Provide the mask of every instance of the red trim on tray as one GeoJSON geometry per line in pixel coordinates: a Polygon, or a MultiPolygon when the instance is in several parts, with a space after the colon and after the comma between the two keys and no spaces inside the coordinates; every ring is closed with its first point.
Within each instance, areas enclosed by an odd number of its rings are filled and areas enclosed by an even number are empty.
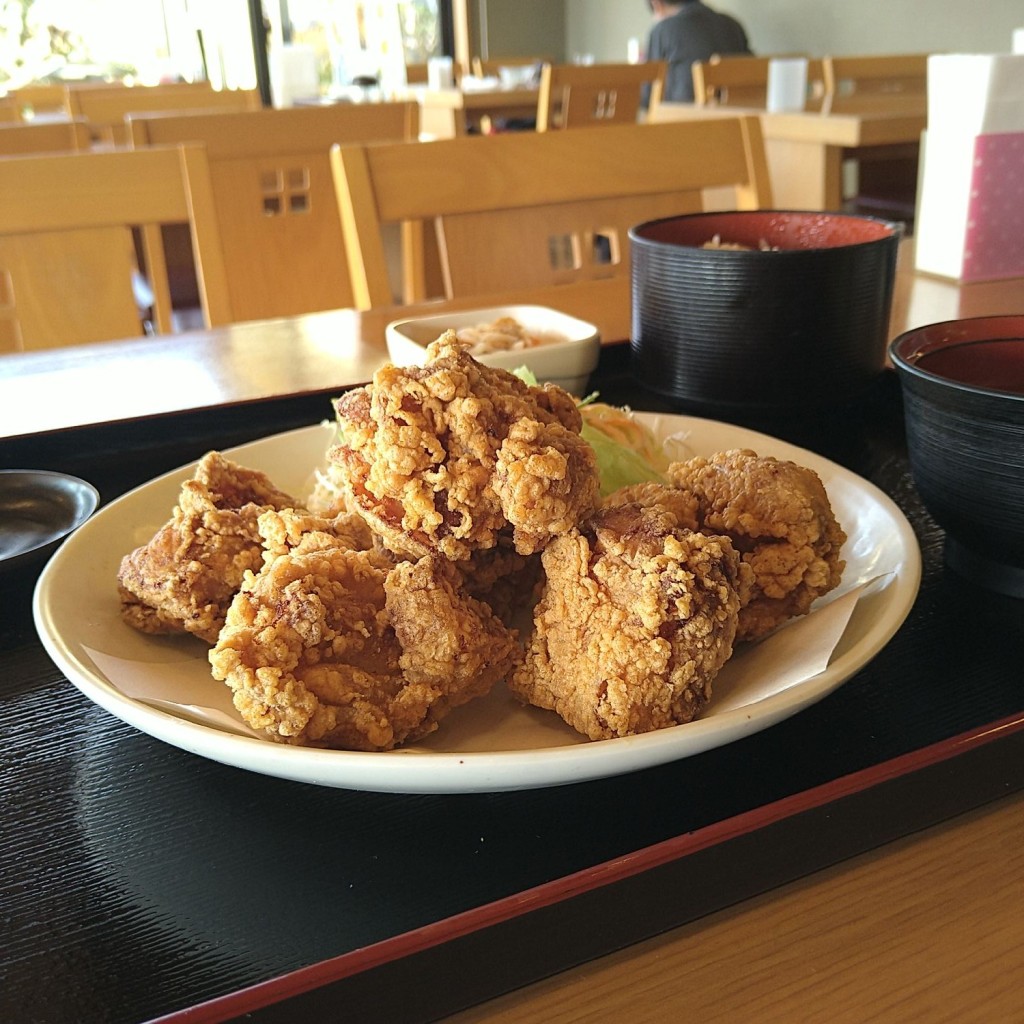
{"type": "Polygon", "coordinates": [[[153,1020],[150,1024],[217,1024],[374,968],[629,877],[714,846],[788,818],[952,758],[1024,729],[1024,715],[1016,715],[988,724],[702,828],[650,846],[427,925],[153,1020]]]}

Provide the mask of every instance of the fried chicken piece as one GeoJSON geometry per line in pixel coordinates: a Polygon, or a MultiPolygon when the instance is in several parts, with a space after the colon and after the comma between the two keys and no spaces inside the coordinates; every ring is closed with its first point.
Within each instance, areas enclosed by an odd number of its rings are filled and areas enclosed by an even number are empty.
{"type": "Polygon", "coordinates": [[[553,541],[541,555],[547,581],[534,616],[534,629],[524,660],[510,680],[510,691],[526,703],[556,711],[569,725],[593,740],[643,733],[693,720],[710,700],[713,679],[732,653],[738,619],[743,571],[739,557],[728,538],[712,537],[677,527],[675,515],[661,507],[630,503],[602,508],[578,529],[553,541]]]}
{"type": "Polygon", "coordinates": [[[516,649],[515,636],[492,615],[489,608],[457,590],[458,575],[435,555],[386,570],[370,551],[353,551],[321,531],[306,534],[294,548],[267,563],[259,574],[248,574],[228,613],[226,625],[209,657],[214,677],[232,687],[234,705],[251,727],[288,744],[371,751],[388,750],[433,731],[450,709],[484,693],[511,670],[516,649]]]}
{"type": "Polygon", "coordinates": [[[600,488],[596,460],[591,446],[578,435],[582,421],[571,395],[554,386],[532,387],[504,370],[487,367],[472,359],[449,330],[430,346],[425,366],[400,368],[389,364],[379,370],[369,386],[345,393],[336,403],[340,440],[328,456],[338,467],[348,507],[360,512],[389,550],[413,559],[435,551],[454,561],[467,559],[475,551],[495,546],[502,532],[510,532],[517,553],[527,555],[540,551],[550,538],[566,532],[596,507],[600,488]]]}
{"type": "Polygon", "coordinates": [[[542,578],[540,554],[521,555],[516,552],[509,537],[502,535],[495,547],[474,552],[469,559],[452,564],[462,576],[462,585],[467,594],[486,602],[502,621],[511,626],[521,614],[532,608],[539,596],[539,588],[542,578]]]}
{"type": "Polygon", "coordinates": [[[267,510],[259,516],[257,526],[264,550],[264,561],[270,561],[294,549],[311,534],[323,535],[323,544],[330,546],[343,546],[352,550],[369,551],[375,549],[375,540],[365,521],[354,513],[342,513],[329,517],[314,514],[305,510],[287,508],[280,510],[267,510]]]}
{"type": "Polygon", "coordinates": [[[738,640],[758,640],[792,617],[807,614],[814,600],[838,586],[846,563],[839,555],[846,536],[835,516],[821,480],[814,470],[745,449],[736,449],[671,465],[667,474],[672,482],[696,496],[701,531],[729,536],[753,572],[754,581],[749,600],[741,610],[738,640]]]}
{"type": "Polygon", "coordinates": [[[610,507],[632,503],[637,503],[644,507],[659,506],[675,515],[677,527],[698,531],[697,500],[693,494],[674,486],[651,481],[646,481],[621,487],[607,495],[602,502],[603,507],[610,507]]]}
{"type": "Polygon", "coordinates": [[[257,522],[263,511],[296,506],[296,499],[275,487],[263,473],[240,466],[217,452],[209,452],[200,460],[193,478],[184,483],[171,518],[149,542],[122,558],[117,579],[123,619],[143,633],[192,633],[213,644],[216,640],[230,603],[247,570],[257,570],[263,562],[263,549],[257,522]]]}

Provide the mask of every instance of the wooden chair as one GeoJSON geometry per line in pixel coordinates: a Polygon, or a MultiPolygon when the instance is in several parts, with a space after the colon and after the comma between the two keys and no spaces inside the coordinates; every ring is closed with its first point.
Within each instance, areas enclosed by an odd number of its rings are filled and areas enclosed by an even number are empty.
{"type": "Polygon", "coordinates": [[[906,54],[900,55],[846,56],[826,56],[823,60],[825,95],[824,109],[829,112],[848,112],[859,113],[877,110],[906,113],[926,110],[927,96],[927,54],[906,54]]]}
{"type": "MultiPolygon", "coordinates": [[[[50,154],[0,159],[0,353],[61,346],[147,334],[135,289],[139,268],[133,229],[141,225],[185,221],[192,227],[197,265],[202,268],[202,304],[209,324],[223,321],[226,288],[220,247],[200,147],[170,147],[138,151],[50,154]]],[[[160,251],[145,251],[144,270],[151,281],[165,272],[160,251]]]]}
{"type": "Polygon", "coordinates": [[[24,122],[0,126],[0,157],[34,153],[86,151],[90,148],[90,135],[86,121],[48,121],[24,122]]]}
{"type": "Polygon", "coordinates": [[[744,209],[770,206],[771,194],[760,126],[756,117],[719,117],[667,124],[628,124],[564,132],[516,133],[425,142],[414,145],[336,146],[331,153],[356,306],[364,310],[391,301],[382,237],[383,225],[410,219],[435,222],[448,298],[627,276],[629,272],[628,228],[648,219],[701,210],[705,188],[736,186],[736,205],[744,209]]]}
{"type": "MultiPolygon", "coordinates": [[[[709,61],[697,61],[691,67],[694,89],[695,103],[700,106],[724,106],[763,110],[767,106],[768,74],[772,57],[736,55],[712,57],[709,61]]],[[[808,62],[808,92],[806,109],[820,109],[825,91],[823,61],[811,58],[808,62]]],[[[798,54],[780,56],[804,56],[798,54]]]]}
{"type": "MultiPolygon", "coordinates": [[[[410,101],[374,104],[340,104],[255,111],[177,115],[131,115],[127,118],[133,147],[191,142],[201,143],[205,149],[228,278],[231,317],[236,322],[353,306],[340,219],[334,194],[329,154],[332,143],[413,140],[418,136],[418,104],[410,101]]],[[[423,270],[416,259],[416,240],[410,237],[406,278],[409,283],[423,270]]],[[[170,323],[161,322],[161,330],[170,330],[170,323]]]]}
{"type": "Polygon", "coordinates": [[[67,89],[66,104],[68,116],[88,120],[94,143],[125,146],[128,142],[128,130],[124,121],[129,114],[158,111],[183,113],[198,110],[258,110],[262,104],[258,90],[214,90],[208,82],[174,83],[152,86],[116,86],[67,89]]]}
{"type": "Polygon", "coordinates": [[[424,62],[415,62],[417,63],[406,62],[406,81],[408,85],[422,85],[427,83],[428,79],[428,65],[424,62]]]}
{"type": "Polygon", "coordinates": [[[16,124],[21,122],[21,112],[17,105],[5,97],[0,97],[0,125],[16,124]]]}
{"type": "MultiPolygon", "coordinates": [[[[884,112],[896,114],[927,112],[927,54],[899,54],[901,55],[827,56],[823,59],[825,90],[823,110],[835,114],[884,112]]],[[[919,166],[920,144],[913,143],[900,147],[859,147],[855,153],[855,184],[845,206],[853,212],[893,217],[903,220],[911,228],[915,216],[919,166]]]]}
{"type": "Polygon", "coordinates": [[[835,112],[870,112],[876,110],[890,110],[897,113],[914,112],[925,109],[927,97],[927,54],[895,54],[891,55],[846,56],[826,56],[823,60],[824,77],[828,110],[835,112]]]}
{"type": "Polygon", "coordinates": [[[538,101],[537,130],[541,132],[556,128],[571,128],[636,122],[641,108],[641,98],[645,86],[650,86],[650,104],[660,102],[667,71],[666,62],[650,62],[641,64],[609,63],[588,65],[546,64],[542,68],[538,101]]]}
{"type": "Polygon", "coordinates": [[[7,96],[19,108],[21,118],[26,121],[45,116],[62,115],[66,113],[66,86],[55,83],[37,83],[24,86],[11,91],[7,96]]]}

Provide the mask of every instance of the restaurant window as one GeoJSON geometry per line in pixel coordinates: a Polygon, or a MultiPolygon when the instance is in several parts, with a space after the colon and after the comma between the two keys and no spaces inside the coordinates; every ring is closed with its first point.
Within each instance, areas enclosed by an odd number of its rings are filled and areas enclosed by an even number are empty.
{"type": "Polygon", "coordinates": [[[389,0],[268,0],[265,7],[269,23],[269,48],[273,65],[275,50],[302,49],[314,59],[321,93],[326,95],[358,85],[377,85],[386,93],[405,85],[407,64],[424,64],[432,56],[450,52],[451,4],[442,0],[389,0]]]}
{"type": "Polygon", "coordinates": [[[431,56],[453,53],[452,0],[262,0],[135,0],[129,5],[122,0],[0,0],[0,93],[38,82],[61,83],[94,80],[122,80],[129,84],[207,80],[216,88],[253,88],[260,85],[267,55],[254,53],[252,21],[265,25],[270,58],[300,46],[311,53],[320,92],[326,95],[359,82],[373,82],[386,91],[406,85],[406,65],[424,65],[431,56]]]}
{"type": "Polygon", "coordinates": [[[257,83],[252,45],[247,0],[218,0],[212,4],[191,0],[95,0],[0,0],[0,92],[13,90],[32,83],[122,80],[129,84],[208,80],[217,88],[253,88],[257,83]]]}

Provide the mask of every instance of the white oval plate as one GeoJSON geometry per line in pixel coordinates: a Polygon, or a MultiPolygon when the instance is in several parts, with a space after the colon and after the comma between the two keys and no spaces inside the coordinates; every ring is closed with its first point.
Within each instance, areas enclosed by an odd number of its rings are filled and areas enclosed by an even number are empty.
{"type": "MultiPolygon", "coordinates": [[[[571,731],[554,713],[521,706],[500,686],[487,697],[458,709],[427,739],[405,749],[383,753],[323,750],[279,744],[249,733],[231,704],[229,688],[211,678],[205,645],[191,637],[152,637],[135,631],[121,620],[115,579],[121,556],[148,539],[169,518],[183,480],[193,475],[194,464],[158,477],[105,507],[63,544],[42,573],[34,595],[35,623],[44,646],[57,665],[86,696],[123,721],[162,741],[220,762],[267,775],[321,785],[382,792],[427,793],[485,792],[543,787],[609,777],[687,757],[762,730],[817,702],[852,676],[883,648],[907,616],[920,585],[921,563],[916,537],[900,509],[873,484],[814,453],[740,427],[697,418],[638,413],[661,437],[672,437],[674,459],[743,447],[810,466],[822,477],[838,519],[850,537],[843,551],[847,563],[842,585],[826,602],[869,582],[825,671],[799,682],[765,685],[758,673],[744,672],[741,655],[727,665],[704,717],[694,722],[638,736],[591,742],[571,731]],[[184,704],[216,709],[225,725],[198,719],[184,704]],[[727,698],[716,701],[727,673],[727,698]],[[173,702],[159,706],[145,702],[147,697],[173,702]]],[[[258,440],[227,452],[236,462],[265,471],[278,486],[299,496],[308,492],[314,468],[321,465],[334,425],[323,424],[258,440]]]]}

